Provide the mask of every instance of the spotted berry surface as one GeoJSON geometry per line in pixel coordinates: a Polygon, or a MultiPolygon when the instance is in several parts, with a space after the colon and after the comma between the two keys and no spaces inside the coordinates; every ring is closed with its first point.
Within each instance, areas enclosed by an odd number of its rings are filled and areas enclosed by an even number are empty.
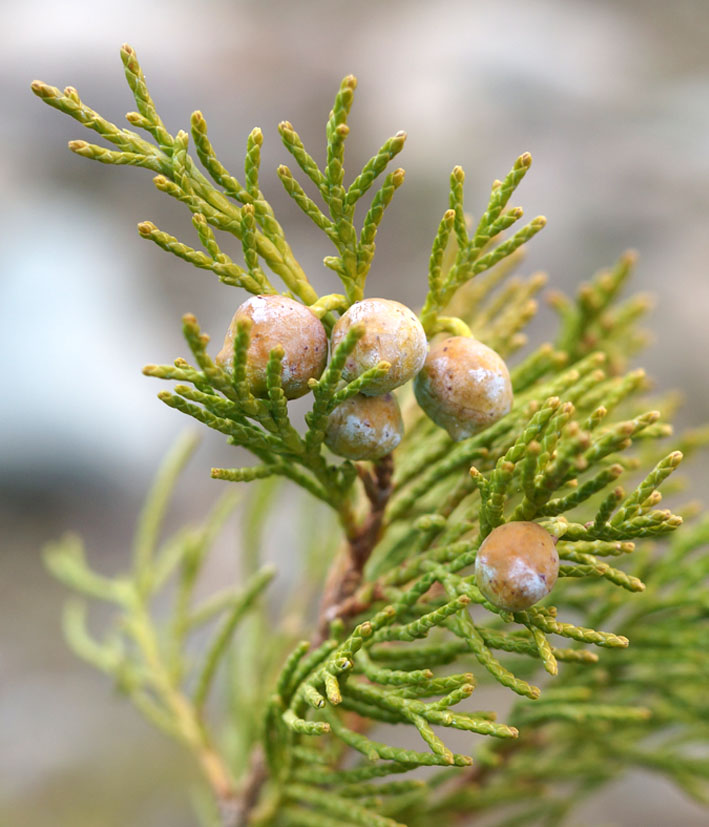
{"type": "Polygon", "coordinates": [[[216,358],[216,363],[228,371],[232,369],[234,339],[239,321],[246,320],[251,322],[250,339],[247,355],[246,373],[251,390],[255,396],[263,397],[267,395],[267,368],[270,352],[280,344],[285,352],[282,364],[282,387],[287,399],[296,399],[309,391],[308,379],[320,377],[327,361],[328,341],[325,329],[318,317],[306,306],[290,298],[277,295],[257,295],[240,305],[233,317],[225,337],[223,346],[216,358]]]}
{"type": "Polygon", "coordinates": [[[398,402],[391,394],[372,396],[357,394],[339,405],[328,418],[325,436],[325,443],[334,453],[352,460],[376,460],[388,454],[396,448],[403,435],[403,423],[398,402]]]}
{"type": "Polygon", "coordinates": [[[559,570],[559,558],[553,538],[542,526],[533,522],[518,521],[504,524],[492,530],[478,549],[475,565],[475,576],[477,585],[485,597],[496,606],[511,611],[518,611],[528,608],[548,595],[556,582],[559,570]]]}
{"type": "Polygon", "coordinates": [[[414,391],[419,405],[436,424],[444,428],[455,442],[467,438],[489,426],[508,413],[512,405],[513,393],[508,369],[505,362],[495,351],[473,338],[460,336],[446,338],[432,347],[414,383],[414,391]]]}
{"type": "Polygon", "coordinates": [[[414,377],[421,369],[425,361],[427,349],[427,339],[420,321],[411,309],[396,301],[379,298],[368,298],[353,304],[334,325],[332,336],[333,351],[354,324],[364,325],[365,332],[346,361],[343,373],[344,380],[351,381],[367,370],[375,367],[382,361],[388,362],[391,366],[386,375],[372,381],[361,391],[367,395],[382,394],[402,385],[414,377]]]}

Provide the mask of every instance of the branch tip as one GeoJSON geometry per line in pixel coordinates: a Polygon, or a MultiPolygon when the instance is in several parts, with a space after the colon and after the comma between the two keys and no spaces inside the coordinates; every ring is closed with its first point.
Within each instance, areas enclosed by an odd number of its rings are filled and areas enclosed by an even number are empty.
{"type": "Polygon", "coordinates": [[[31,83],[31,90],[38,96],[44,99],[59,97],[61,94],[60,90],[40,80],[36,80],[31,83]]]}

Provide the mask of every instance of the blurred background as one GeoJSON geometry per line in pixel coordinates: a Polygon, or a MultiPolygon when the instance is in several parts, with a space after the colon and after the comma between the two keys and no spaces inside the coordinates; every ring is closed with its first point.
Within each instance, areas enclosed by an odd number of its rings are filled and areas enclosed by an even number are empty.
{"type": "MultiPolygon", "coordinates": [[[[7,359],[0,413],[0,824],[65,827],[186,827],[194,823],[187,800],[195,777],[188,761],[110,689],[109,681],[68,653],[58,625],[64,592],[41,568],[41,545],[71,528],[82,534],[95,565],[108,572],[121,569],[142,496],[160,458],[186,422],[155,399],[160,384],[141,375],[141,365],[185,356],[179,317],[191,310],[218,343],[243,295],[138,238],[135,225],[146,218],[191,244],[196,242],[186,208],[156,191],[146,170],[99,166],[67,151],[68,139],[91,139],[79,125],[42,104],[28,89],[32,79],[76,87],[84,101],[117,123],[134,107],[117,52],[122,41],[135,47],[163,120],[172,132],[188,127],[190,112],[202,109],[220,159],[238,175],[248,131],[256,124],[264,130],[262,188],[288,232],[294,251],[318,287],[332,282],[321,261],[331,251],[282,192],[273,170],[287,158],[275,128],[280,119],[291,120],[316,158],[321,160],[325,120],[341,77],[354,72],[360,83],[351,117],[347,169],[354,170],[399,128],[410,133],[401,161],[408,177],[382,224],[368,292],[418,305],[424,298],[429,245],[446,202],[448,174],[455,163],[466,168],[466,205],[472,212],[483,208],[493,179],[504,175],[521,151],[531,151],[535,164],[513,200],[527,215],[546,214],[549,226],[531,243],[522,271],[546,270],[553,287],[568,291],[631,246],[641,253],[634,287],[655,294],[654,343],[640,360],[662,388],[679,387],[687,400],[680,422],[695,425],[709,418],[706,352],[709,345],[709,231],[709,4],[701,0],[535,0],[418,2],[245,0],[122,0],[121,5],[6,0],[0,4],[2,26],[0,156],[4,242],[0,247],[0,302],[7,359]]],[[[575,816],[578,824],[706,824],[706,815],[661,781],[637,774],[605,789],[575,816]]],[[[179,489],[171,523],[200,517],[223,489],[206,471],[212,464],[236,465],[219,436],[206,436],[179,489]]],[[[537,341],[553,336],[553,316],[543,308],[532,332],[537,341]]],[[[275,534],[265,554],[274,558],[286,550],[275,534]]]]}

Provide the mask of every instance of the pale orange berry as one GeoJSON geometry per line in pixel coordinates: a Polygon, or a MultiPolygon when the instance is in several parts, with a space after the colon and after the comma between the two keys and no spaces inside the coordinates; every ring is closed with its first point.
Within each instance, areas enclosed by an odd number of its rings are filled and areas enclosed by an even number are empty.
{"type": "Polygon", "coordinates": [[[382,458],[396,448],[403,435],[403,423],[399,406],[395,398],[390,394],[371,396],[357,394],[339,405],[329,416],[325,434],[325,443],[334,453],[352,460],[374,460],[382,458]]]}
{"type": "Polygon", "coordinates": [[[430,351],[421,370],[414,383],[414,392],[419,405],[436,424],[446,429],[453,440],[459,441],[471,436],[497,421],[509,411],[512,405],[513,394],[509,373],[505,362],[495,351],[473,338],[460,336],[454,336],[437,343],[430,351]]]}
{"type": "Polygon", "coordinates": [[[332,344],[333,352],[353,325],[360,324],[364,326],[365,331],[347,360],[342,374],[345,381],[351,381],[367,370],[375,367],[382,361],[388,362],[391,366],[387,374],[374,380],[361,391],[367,395],[378,395],[393,390],[414,377],[422,368],[427,353],[427,339],[420,321],[411,309],[396,301],[379,298],[370,298],[354,303],[335,324],[332,334],[332,344]]]}
{"type": "Polygon", "coordinates": [[[216,361],[224,369],[231,370],[233,365],[233,346],[239,321],[246,320],[251,322],[249,347],[247,353],[246,375],[252,392],[257,397],[267,397],[267,368],[270,352],[279,345],[283,347],[284,355],[282,362],[282,387],[287,399],[296,399],[309,391],[308,379],[319,378],[323,371],[327,360],[328,343],[326,331],[318,317],[306,306],[290,298],[278,295],[257,295],[240,305],[233,317],[216,361]]]}
{"type": "Polygon", "coordinates": [[[557,579],[559,570],[559,558],[553,538],[542,526],[533,522],[518,521],[502,524],[491,531],[478,550],[475,563],[475,578],[479,589],[490,602],[503,609],[514,611],[525,610],[549,594],[557,579]]]}

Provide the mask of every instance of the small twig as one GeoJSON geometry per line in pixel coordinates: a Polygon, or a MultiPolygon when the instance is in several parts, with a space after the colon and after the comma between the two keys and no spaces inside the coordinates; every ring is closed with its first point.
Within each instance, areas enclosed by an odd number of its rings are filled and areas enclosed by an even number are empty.
{"type": "Polygon", "coordinates": [[[321,642],[327,638],[330,624],[334,619],[343,615],[343,608],[346,604],[348,608],[344,614],[349,615],[353,613],[353,608],[349,603],[361,583],[364,568],[380,536],[385,510],[392,491],[392,481],[394,465],[392,455],[390,454],[375,462],[372,474],[362,466],[358,466],[358,473],[370,504],[370,509],[363,523],[348,540],[346,548],[337,557],[327,578],[320,610],[317,641],[321,642]]]}
{"type": "Polygon", "coordinates": [[[252,810],[256,807],[261,790],[268,777],[267,769],[262,749],[258,745],[252,753],[249,773],[245,778],[237,795],[229,795],[218,798],[218,806],[222,827],[247,827],[252,810]]]}
{"type": "Polygon", "coordinates": [[[240,800],[232,797],[219,798],[217,804],[220,822],[223,827],[246,827],[248,815],[242,815],[242,804],[240,800]]]}

